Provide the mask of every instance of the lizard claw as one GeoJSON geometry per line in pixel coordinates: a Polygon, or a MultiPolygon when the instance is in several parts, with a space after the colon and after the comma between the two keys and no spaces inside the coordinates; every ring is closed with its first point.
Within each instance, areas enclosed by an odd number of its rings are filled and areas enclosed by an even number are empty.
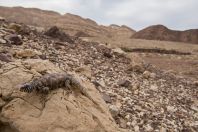
{"type": "Polygon", "coordinates": [[[49,88],[48,87],[44,87],[44,89],[43,87],[41,92],[45,94],[48,94],[49,92],[49,88]]]}

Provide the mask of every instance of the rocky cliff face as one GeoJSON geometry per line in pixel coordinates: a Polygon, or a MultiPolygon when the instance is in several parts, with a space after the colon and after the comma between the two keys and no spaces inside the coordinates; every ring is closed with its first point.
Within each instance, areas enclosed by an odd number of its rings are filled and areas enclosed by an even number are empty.
{"type": "Polygon", "coordinates": [[[131,38],[141,39],[156,40],[173,41],[180,42],[193,43],[198,44],[198,29],[194,29],[183,31],[179,31],[171,30],[166,27],[162,25],[155,25],[146,28],[134,34],[131,38]]]}
{"type": "Polygon", "coordinates": [[[0,21],[0,131],[42,132],[47,131],[55,132],[68,131],[74,132],[101,131],[113,132],[122,131],[197,131],[197,114],[198,110],[197,101],[197,90],[198,82],[182,77],[178,76],[171,72],[159,70],[153,66],[141,61],[132,63],[134,58],[128,58],[121,49],[111,49],[100,43],[86,42],[79,39],[73,38],[68,39],[69,35],[64,35],[61,29],[49,30],[44,33],[38,32],[34,27],[30,27],[23,24],[12,23],[8,22],[1,18],[0,21]],[[102,110],[95,106],[91,100],[82,95],[75,96],[75,93],[68,93],[68,91],[61,88],[56,89],[45,95],[34,92],[30,94],[20,92],[18,87],[22,84],[30,81],[37,77],[49,73],[64,72],[72,74],[81,81],[88,91],[93,99],[98,103],[102,110]],[[61,34],[62,37],[49,35],[53,32],[57,34],[61,34]]]}

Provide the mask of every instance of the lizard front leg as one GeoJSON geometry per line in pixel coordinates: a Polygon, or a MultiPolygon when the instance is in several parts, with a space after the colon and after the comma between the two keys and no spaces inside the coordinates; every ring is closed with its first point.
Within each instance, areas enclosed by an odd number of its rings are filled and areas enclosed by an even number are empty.
{"type": "Polygon", "coordinates": [[[50,89],[49,87],[44,87],[41,89],[41,93],[48,94],[50,89]]]}
{"type": "Polygon", "coordinates": [[[48,94],[50,89],[48,88],[50,87],[43,87],[39,86],[41,87],[37,87],[36,91],[40,92],[41,93],[48,94]]]}
{"type": "Polygon", "coordinates": [[[72,87],[70,82],[71,81],[67,79],[66,81],[65,79],[65,87],[67,91],[68,89],[68,94],[71,93],[72,93],[72,87]]]}

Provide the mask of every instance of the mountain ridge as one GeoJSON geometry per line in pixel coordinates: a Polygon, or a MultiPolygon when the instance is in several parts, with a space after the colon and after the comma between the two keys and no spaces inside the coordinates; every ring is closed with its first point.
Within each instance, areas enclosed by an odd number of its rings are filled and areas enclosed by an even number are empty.
{"type": "Polygon", "coordinates": [[[78,32],[80,31],[90,35],[91,36],[104,37],[110,37],[114,36],[115,32],[125,32],[124,36],[127,32],[127,37],[132,35],[135,31],[135,30],[121,26],[118,27],[120,28],[114,29],[109,26],[98,25],[96,22],[88,18],[84,18],[80,16],[71,14],[72,13],[66,13],[62,15],[61,14],[54,11],[48,11],[40,9],[34,8],[14,7],[6,7],[0,6],[0,8],[1,16],[5,18],[10,21],[15,21],[17,22],[40,27],[48,28],[52,26],[57,26],[62,29],[67,33],[73,36],[74,35],[78,32]]]}
{"type": "Polygon", "coordinates": [[[158,24],[160,25],[153,25],[143,29],[137,32],[130,37],[132,38],[139,39],[156,40],[170,41],[181,42],[193,43],[198,44],[198,29],[190,29],[182,31],[177,30],[173,30],[166,27],[167,26],[162,25],[158,24]]]}
{"type": "Polygon", "coordinates": [[[7,20],[34,26],[40,27],[49,28],[53,26],[56,26],[60,28],[64,31],[71,36],[75,36],[77,33],[77,37],[89,37],[90,40],[96,40],[103,43],[113,43],[117,41],[121,43],[125,43],[125,41],[132,39],[158,40],[163,41],[167,41],[180,42],[198,44],[198,29],[190,29],[182,31],[176,30],[172,30],[163,25],[153,25],[136,32],[135,30],[125,25],[120,25],[112,24],[108,26],[101,25],[94,21],[94,20],[69,13],[61,14],[54,11],[44,10],[36,8],[13,7],[6,7],[0,6],[1,16],[7,19],[7,20]]]}

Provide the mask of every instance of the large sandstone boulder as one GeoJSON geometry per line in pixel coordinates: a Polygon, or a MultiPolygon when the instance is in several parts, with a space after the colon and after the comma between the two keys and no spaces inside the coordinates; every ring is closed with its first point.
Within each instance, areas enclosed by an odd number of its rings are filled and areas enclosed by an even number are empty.
{"type": "Polygon", "coordinates": [[[40,94],[35,92],[29,94],[20,92],[19,89],[20,84],[22,84],[31,80],[35,77],[41,75],[44,71],[49,73],[52,72],[61,72],[61,70],[56,67],[48,61],[30,59],[25,61],[11,62],[6,64],[1,67],[0,74],[0,131],[15,132],[15,131],[26,132],[106,132],[115,132],[120,131],[117,127],[115,123],[110,114],[106,105],[102,99],[99,93],[92,84],[82,79],[82,85],[85,85],[88,91],[88,92],[99,105],[100,109],[89,99],[82,95],[74,96],[74,93],[67,93],[67,91],[60,88],[50,92],[49,94],[45,95],[40,94]]]}

